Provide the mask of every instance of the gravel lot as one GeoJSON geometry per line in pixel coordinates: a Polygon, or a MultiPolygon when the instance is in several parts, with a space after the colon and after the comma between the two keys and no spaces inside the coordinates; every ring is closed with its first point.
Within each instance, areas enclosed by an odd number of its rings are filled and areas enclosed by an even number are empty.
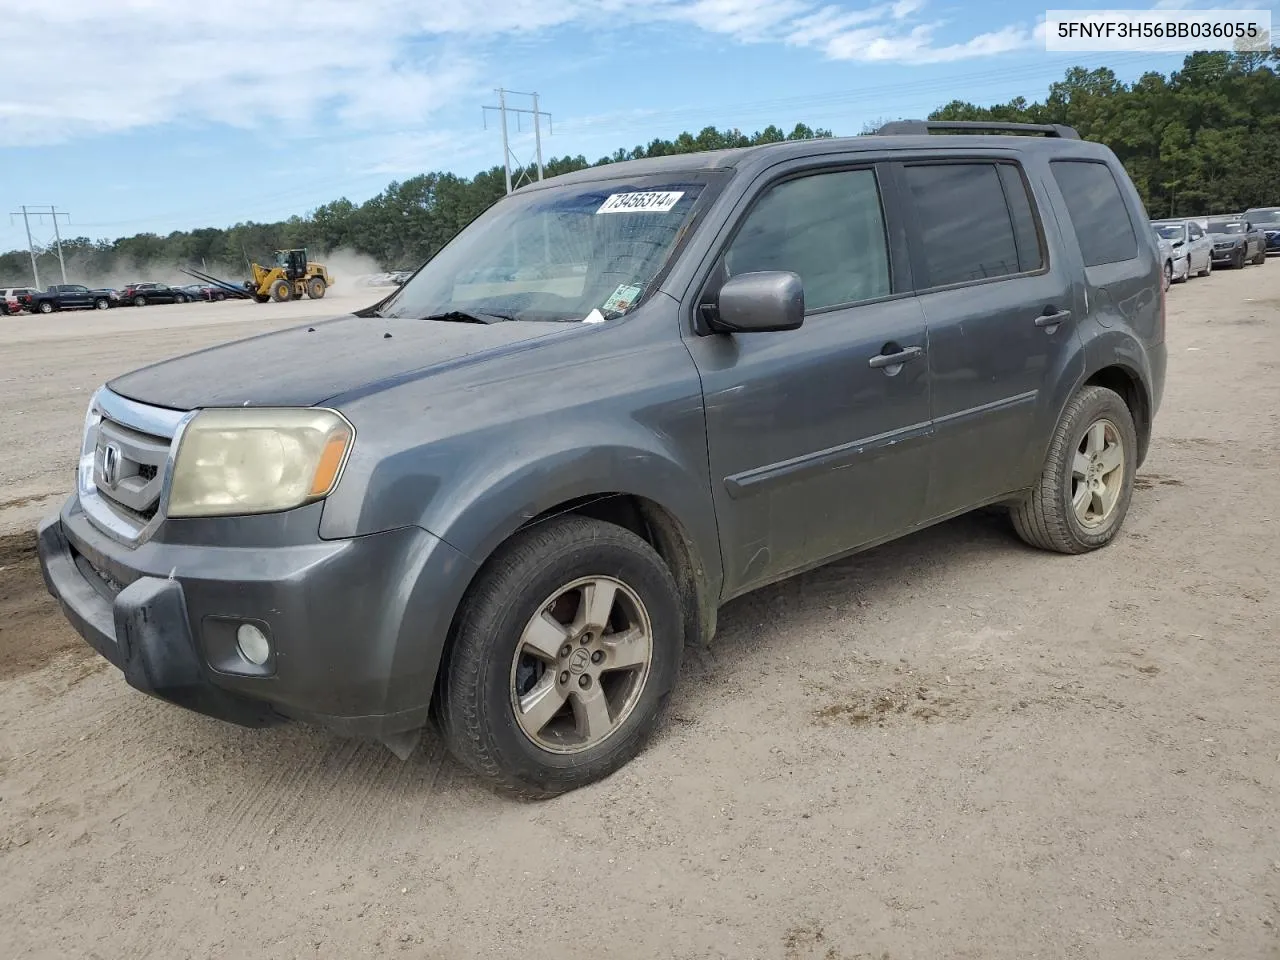
{"type": "Polygon", "coordinates": [[[539,805],[496,799],[449,761],[432,737],[404,764],[380,746],[346,741],[299,726],[254,733],[195,716],[135,693],[71,634],[40,585],[28,530],[68,490],[87,393],[105,378],[155,358],[291,322],[318,305],[195,305],[2,322],[0,344],[0,539],[0,911],[4,957],[269,957],[772,958],[804,960],[1073,957],[1280,958],[1280,587],[1280,262],[1176,286],[1170,295],[1168,391],[1124,533],[1104,552],[1067,559],[1021,547],[998,515],[972,515],[733,602],[711,650],[690,652],[670,724],[643,756],[609,781],[539,805]]]}

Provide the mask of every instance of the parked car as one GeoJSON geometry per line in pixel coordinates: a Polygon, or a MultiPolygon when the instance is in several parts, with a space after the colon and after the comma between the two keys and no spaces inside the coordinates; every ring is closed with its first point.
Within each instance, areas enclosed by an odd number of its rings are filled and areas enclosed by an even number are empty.
{"type": "Polygon", "coordinates": [[[218,301],[224,301],[227,297],[226,291],[211,285],[191,284],[177,288],[191,300],[218,301]]]}
{"type": "Polygon", "coordinates": [[[1207,231],[1213,242],[1213,263],[1228,265],[1237,269],[1243,268],[1246,262],[1260,264],[1266,261],[1266,241],[1263,232],[1248,221],[1240,218],[1210,218],[1207,224],[1207,231]]]}
{"type": "MultiPolygon", "coordinates": [[[[449,748],[478,774],[518,796],[548,796],[600,779],[629,761],[659,725],[687,645],[711,641],[720,605],[751,590],[985,505],[1007,505],[1017,534],[1035,547],[1075,555],[1106,546],[1121,530],[1161,400],[1166,366],[1165,304],[1155,238],[1138,193],[1113,152],[1062,127],[994,126],[1043,136],[982,136],[963,124],[889,123],[878,136],[806,141],[610,164],[531,184],[490,206],[404,285],[361,313],[207,349],[116,377],[94,394],[86,419],[77,492],[37,532],[44,578],[74,627],[138,689],[198,711],[253,726],[295,717],[382,741],[405,757],[432,716],[449,748]],[[457,276],[507,263],[560,265],[571,259],[586,268],[572,286],[519,280],[461,288],[457,276]]],[[[1079,581],[1074,565],[1055,577],[1079,581]]]]}
{"type": "Polygon", "coordinates": [[[132,304],[136,306],[144,306],[150,304],[185,303],[192,298],[180,288],[171,287],[167,285],[155,283],[139,283],[126,286],[120,295],[123,302],[132,304]]]}
{"type": "Polygon", "coordinates": [[[28,306],[31,311],[47,314],[62,310],[91,309],[105,310],[119,303],[118,297],[113,290],[103,288],[93,289],[77,284],[59,284],[50,286],[44,291],[38,291],[32,294],[28,306]]]}
{"type": "Polygon", "coordinates": [[[1158,231],[1153,230],[1157,241],[1159,261],[1162,267],[1163,279],[1163,288],[1166,292],[1171,286],[1174,280],[1176,255],[1171,242],[1163,238],[1158,231]]]}
{"type": "Polygon", "coordinates": [[[31,304],[35,294],[39,292],[34,288],[0,288],[0,300],[4,300],[8,305],[9,314],[13,315],[31,309],[31,304]]]}
{"type": "Polygon", "coordinates": [[[1173,255],[1171,280],[1175,282],[1187,281],[1192,275],[1207,276],[1212,270],[1212,241],[1202,227],[1193,219],[1168,219],[1152,221],[1152,225],[1159,236],[1169,242],[1173,255]]]}
{"type": "Polygon", "coordinates": [[[1280,254],[1280,207],[1257,207],[1245,211],[1244,218],[1255,225],[1264,232],[1266,250],[1267,254],[1280,254]]]}

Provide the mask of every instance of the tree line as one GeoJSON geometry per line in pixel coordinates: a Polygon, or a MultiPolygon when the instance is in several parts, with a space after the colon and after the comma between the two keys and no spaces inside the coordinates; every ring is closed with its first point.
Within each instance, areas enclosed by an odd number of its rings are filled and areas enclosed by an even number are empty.
{"type": "MultiPolygon", "coordinates": [[[[1069,124],[1086,138],[1108,144],[1130,172],[1152,216],[1203,215],[1280,202],[1280,47],[1264,53],[1194,53],[1169,75],[1149,71],[1131,84],[1120,82],[1111,69],[1071,68],[1040,103],[1020,98],[985,108],[958,99],[931,113],[930,119],[989,120],[1069,124]]],[[[440,171],[390,183],[381,193],[358,205],[345,197],[277,223],[242,222],[231,227],[175,231],[163,237],[149,232],[107,241],[80,237],[62,242],[70,278],[118,276],[122,270],[144,274],[151,265],[188,265],[230,271],[230,278],[239,278],[247,259],[265,260],[276,249],[306,247],[315,252],[349,250],[368,256],[386,269],[412,269],[434,254],[460,229],[505,193],[504,170],[497,166],[467,178],[440,171]]],[[[583,155],[555,158],[544,165],[547,176],[625,160],[834,135],[799,123],[788,133],[774,125],[752,134],[713,127],[617,151],[590,164],[583,155]]],[[[30,267],[26,250],[0,254],[0,286],[29,283],[30,267]]],[[[54,251],[45,250],[38,260],[43,278],[57,276],[54,251]]],[[[533,179],[534,170],[512,172],[533,179]]]]}

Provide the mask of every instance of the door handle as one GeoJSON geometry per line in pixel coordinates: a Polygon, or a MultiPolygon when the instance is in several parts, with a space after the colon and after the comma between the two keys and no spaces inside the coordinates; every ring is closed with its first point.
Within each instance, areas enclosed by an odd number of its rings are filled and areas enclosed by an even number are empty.
{"type": "MultiPolygon", "coordinates": [[[[899,367],[906,362],[921,357],[924,352],[922,347],[916,346],[909,346],[890,353],[882,353],[869,359],[869,366],[874,369],[879,369],[899,367]]],[[[894,345],[886,345],[887,349],[894,345]]]]}
{"type": "Polygon", "coordinates": [[[1068,310],[1064,310],[1055,313],[1043,315],[1036,318],[1034,322],[1037,327],[1046,328],[1053,328],[1070,319],[1072,313],[1068,310]]]}

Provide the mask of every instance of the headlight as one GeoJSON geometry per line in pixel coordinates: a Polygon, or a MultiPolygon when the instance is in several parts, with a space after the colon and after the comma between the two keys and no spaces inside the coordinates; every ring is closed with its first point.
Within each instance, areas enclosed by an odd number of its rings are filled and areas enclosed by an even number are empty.
{"type": "Polygon", "coordinates": [[[335,411],[304,408],[235,408],[202,410],[187,425],[180,439],[173,470],[168,510],[170,517],[188,517],[264,513],[290,509],[325,497],[335,488],[353,441],[355,431],[348,421],[335,411]]]}

